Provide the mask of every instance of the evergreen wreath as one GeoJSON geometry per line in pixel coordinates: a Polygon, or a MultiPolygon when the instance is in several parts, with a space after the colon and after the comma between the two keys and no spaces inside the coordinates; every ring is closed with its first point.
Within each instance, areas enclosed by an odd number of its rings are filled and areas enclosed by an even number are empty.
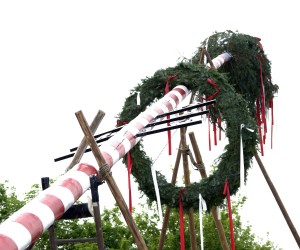
{"type": "MultiPolygon", "coordinates": [[[[160,192],[161,203],[173,207],[178,207],[180,191],[185,189],[182,199],[184,208],[199,207],[199,192],[205,200],[208,207],[222,205],[224,200],[223,190],[226,179],[230,182],[230,193],[235,194],[238,190],[240,183],[239,175],[240,171],[240,128],[241,124],[253,129],[256,133],[243,133],[243,144],[245,172],[245,181],[247,176],[247,172],[251,165],[251,161],[261,140],[259,131],[262,118],[256,115],[264,109],[272,108],[274,94],[278,91],[278,86],[272,83],[271,74],[271,64],[264,51],[259,38],[231,31],[225,31],[214,34],[203,41],[199,49],[192,58],[188,60],[184,59],[175,66],[156,71],[154,75],[141,80],[141,83],[131,90],[130,96],[126,98],[124,106],[119,116],[121,121],[129,122],[136,117],[137,113],[143,111],[151,104],[164,96],[164,90],[168,77],[176,75],[170,82],[170,89],[178,85],[185,85],[195,94],[196,98],[209,97],[215,94],[216,89],[206,81],[210,79],[217,84],[220,90],[214,98],[216,103],[210,106],[210,122],[220,125],[216,119],[221,119],[222,123],[221,127],[228,139],[228,143],[225,147],[223,152],[217,159],[217,165],[211,175],[197,183],[192,183],[188,186],[181,187],[168,183],[164,175],[157,171],[157,179],[160,192]],[[212,59],[225,52],[229,52],[232,56],[231,60],[222,65],[219,69],[209,68],[199,62],[201,56],[200,49],[205,47],[212,59]],[[140,91],[141,102],[139,110],[137,110],[135,91],[140,91]],[[264,97],[261,92],[262,81],[264,86],[264,97]]],[[[130,152],[133,164],[131,172],[135,178],[139,189],[152,201],[156,201],[156,196],[151,172],[152,160],[147,155],[140,141],[130,152]]],[[[123,160],[126,164],[126,156],[123,160]]]]}

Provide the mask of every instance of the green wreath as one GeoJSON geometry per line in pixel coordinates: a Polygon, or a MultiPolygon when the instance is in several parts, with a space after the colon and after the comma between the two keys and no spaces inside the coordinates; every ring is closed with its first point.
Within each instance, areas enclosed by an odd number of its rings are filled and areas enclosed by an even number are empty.
{"type": "MultiPolygon", "coordinates": [[[[137,113],[136,96],[132,94],[139,90],[141,99],[140,112],[144,110],[152,103],[164,96],[164,90],[168,76],[177,75],[170,82],[170,89],[178,85],[184,84],[195,94],[196,98],[212,96],[216,90],[213,86],[207,83],[207,79],[213,80],[221,89],[215,97],[217,103],[210,107],[210,123],[216,123],[218,118],[227,125],[222,127],[228,140],[223,153],[219,156],[217,165],[213,173],[207,178],[184,187],[179,187],[167,182],[165,176],[158,172],[157,179],[160,192],[161,203],[173,207],[178,207],[180,191],[185,189],[182,199],[184,208],[199,207],[199,192],[204,197],[208,207],[221,205],[224,200],[223,192],[225,180],[230,181],[230,194],[235,194],[240,186],[239,174],[240,170],[240,125],[243,124],[254,129],[256,133],[243,133],[245,169],[245,181],[247,176],[247,171],[250,167],[251,160],[260,142],[259,129],[257,118],[257,110],[262,110],[261,85],[261,79],[264,85],[265,109],[269,109],[274,95],[278,90],[278,86],[272,83],[270,62],[263,50],[258,38],[232,31],[227,31],[214,34],[201,43],[200,49],[205,47],[212,59],[225,52],[229,52],[233,58],[218,69],[208,68],[199,62],[201,55],[200,50],[189,60],[183,60],[174,67],[159,70],[151,77],[144,79],[131,91],[131,95],[127,97],[120,115],[120,120],[128,122],[135,118],[137,113]]],[[[147,155],[140,141],[130,152],[133,164],[131,172],[135,178],[139,189],[152,201],[156,201],[156,196],[151,172],[152,160],[147,155]]],[[[126,164],[126,156],[123,160],[126,164]]]]}

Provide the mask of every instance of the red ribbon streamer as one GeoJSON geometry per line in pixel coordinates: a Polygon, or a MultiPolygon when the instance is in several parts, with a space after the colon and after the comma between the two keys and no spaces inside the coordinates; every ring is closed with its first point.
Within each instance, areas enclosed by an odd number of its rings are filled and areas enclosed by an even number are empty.
{"type": "MultiPolygon", "coordinates": [[[[168,154],[171,155],[172,153],[171,137],[171,131],[169,130],[167,131],[168,137],[168,154]]],[[[177,77],[178,76],[174,75],[172,76],[168,76],[165,88],[165,93],[166,95],[169,91],[169,84],[170,80],[177,77]]],[[[167,119],[170,119],[170,116],[167,116],[167,119]]],[[[170,126],[170,123],[167,123],[167,126],[170,126]]]]}
{"type": "Polygon", "coordinates": [[[230,232],[231,248],[233,250],[235,250],[234,233],[233,224],[232,215],[231,204],[230,197],[229,184],[227,178],[225,184],[224,188],[223,195],[226,195],[227,199],[228,207],[228,211],[230,227],[230,232]]]}
{"type": "Polygon", "coordinates": [[[127,155],[127,161],[128,177],[128,181],[129,197],[129,210],[131,214],[132,212],[132,200],[131,189],[131,185],[130,176],[132,168],[132,160],[130,154],[130,152],[128,152],[127,155]]]}
{"type": "Polygon", "coordinates": [[[182,198],[183,194],[185,191],[183,188],[180,192],[179,199],[179,207],[180,223],[180,250],[185,250],[185,245],[184,228],[184,211],[183,207],[182,198]]]}
{"type": "Polygon", "coordinates": [[[273,109],[274,102],[273,104],[273,100],[272,98],[269,102],[269,106],[271,110],[271,150],[273,147],[273,133],[274,117],[274,112],[273,114],[274,108],[273,109]]]}
{"type": "Polygon", "coordinates": [[[258,129],[260,140],[261,155],[264,156],[263,140],[262,135],[261,122],[262,124],[261,119],[261,118],[259,106],[259,98],[257,98],[256,103],[256,111],[257,121],[258,129]]]}
{"type": "Polygon", "coordinates": [[[211,151],[211,142],[210,127],[210,113],[208,113],[208,133],[209,147],[209,151],[211,151]]]}

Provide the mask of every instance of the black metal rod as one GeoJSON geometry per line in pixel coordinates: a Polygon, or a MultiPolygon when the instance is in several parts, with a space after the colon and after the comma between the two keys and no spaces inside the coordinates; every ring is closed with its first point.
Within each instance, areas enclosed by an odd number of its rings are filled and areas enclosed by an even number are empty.
{"type": "MultiPolygon", "coordinates": [[[[156,121],[150,123],[145,126],[145,128],[151,127],[168,123],[180,120],[182,120],[186,119],[200,115],[208,114],[209,112],[207,109],[206,111],[196,112],[198,113],[193,113],[168,119],[167,120],[159,121],[156,122],[156,121]]],[[[99,143],[107,140],[113,136],[111,135],[104,138],[102,138],[95,141],[98,143],[99,143]]],[[[116,132],[120,130],[120,129],[118,130],[114,129],[116,130],[111,130],[107,132],[103,133],[104,134],[111,133],[115,133],[111,131],[114,131],[116,132]]],[[[69,150],[72,151],[70,152],[76,151],[78,147],[76,147],[69,150]]]]}
{"type": "MultiPolygon", "coordinates": [[[[151,131],[139,133],[135,136],[137,137],[140,137],[148,135],[157,133],[162,132],[179,128],[184,127],[190,126],[193,125],[200,124],[203,122],[200,120],[198,121],[186,123],[180,124],[182,125],[177,125],[169,126],[165,128],[160,129],[156,129],[151,131]]],[[[66,155],[54,159],[55,162],[61,161],[71,157],[75,155],[75,153],[70,154],[66,155]]],[[[89,152],[92,150],[89,148],[85,150],[85,152],[89,152]]],[[[102,141],[108,140],[110,138],[103,138],[102,141]]],[[[102,145],[98,145],[99,147],[102,145]]],[[[97,141],[98,143],[98,140],[97,141]]]]}
{"type": "Polygon", "coordinates": [[[155,119],[161,118],[163,117],[167,117],[165,116],[176,114],[184,111],[191,110],[197,108],[198,108],[212,104],[216,102],[216,100],[210,100],[212,101],[208,101],[204,103],[200,103],[192,105],[189,105],[178,110],[172,111],[164,114],[158,115],[155,119]]]}
{"type": "Polygon", "coordinates": [[[140,133],[137,134],[136,137],[142,137],[148,135],[157,133],[166,131],[175,129],[185,127],[194,125],[199,124],[203,123],[202,122],[202,120],[198,120],[198,121],[191,122],[187,124],[187,123],[182,124],[178,125],[170,126],[165,128],[159,129],[154,130],[140,133]]]}

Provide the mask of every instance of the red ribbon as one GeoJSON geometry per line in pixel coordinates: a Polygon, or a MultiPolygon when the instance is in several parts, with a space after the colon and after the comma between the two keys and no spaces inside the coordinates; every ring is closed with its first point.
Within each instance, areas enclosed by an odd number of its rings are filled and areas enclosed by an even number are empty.
{"type": "Polygon", "coordinates": [[[262,124],[261,120],[261,116],[259,106],[259,98],[257,98],[256,103],[256,111],[257,121],[258,129],[260,140],[261,155],[264,156],[264,152],[263,143],[262,133],[261,124],[262,124]]]}
{"type": "Polygon", "coordinates": [[[129,210],[131,214],[132,212],[132,200],[131,189],[131,185],[130,176],[132,168],[132,160],[130,154],[130,152],[128,152],[127,155],[127,161],[128,177],[128,181],[129,197],[129,210]]]}
{"type": "MultiPolygon", "coordinates": [[[[168,137],[168,154],[171,155],[172,153],[171,137],[171,131],[169,130],[167,131],[168,137]]],[[[177,77],[178,76],[174,75],[172,76],[168,76],[165,88],[165,93],[166,95],[169,91],[169,84],[170,80],[177,77]]],[[[167,119],[170,119],[170,116],[167,116],[167,119]]],[[[167,123],[167,126],[170,126],[170,123],[167,123]]]]}
{"type": "Polygon", "coordinates": [[[231,204],[230,197],[229,184],[227,178],[225,184],[224,188],[223,195],[226,195],[227,199],[228,207],[228,212],[230,227],[230,232],[231,248],[233,250],[235,250],[234,233],[233,224],[232,215],[231,204]]]}
{"type": "Polygon", "coordinates": [[[123,121],[119,119],[117,121],[117,125],[115,126],[119,127],[123,125],[128,124],[128,122],[123,121]]]}
{"type": "Polygon", "coordinates": [[[180,223],[180,250],[185,250],[185,245],[184,228],[184,211],[183,207],[182,198],[183,194],[185,191],[183,188],[180,192],[179,199],[179,207],[180,223]]]}
{"type": "Polygon", "coordinates": [[[208,113],[208,133],[209,147],[209,151],[211,151],[211,142],[210,127],[210,113],[208,113]]]}
{"type": "Polygon", "coordinates": [[[274,119],[274,115],[273,111],[274,111],[273,107],[274,103],[273,104],[273,100],[272,98],[269,102],[269,107],[271,110],[271,150],[273,147],[273,131],[274,119]]]}

